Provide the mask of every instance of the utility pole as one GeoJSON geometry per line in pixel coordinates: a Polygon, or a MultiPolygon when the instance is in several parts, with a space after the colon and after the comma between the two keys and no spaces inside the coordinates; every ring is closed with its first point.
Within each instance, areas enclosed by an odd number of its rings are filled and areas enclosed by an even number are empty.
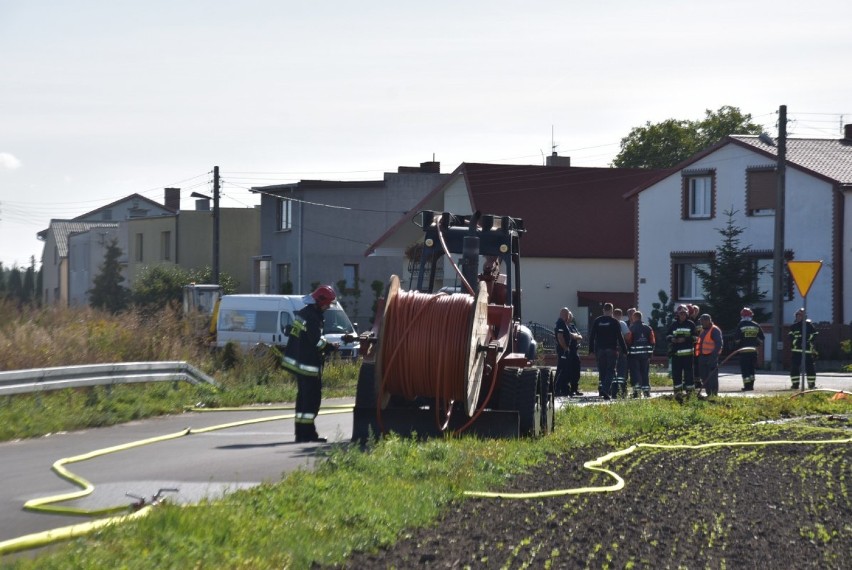
{"type": "Polygon", "coordinates": [[[785,205],[786,151],[786,113],[786,105],[780,105],[779,110],[777,164],[777,180],[774,237],[773,280],[773,342],[771,354],[771,370],[778,371],[782,370],[781,359],[784,344],[781,335],[783,321],[784,293],[783,289],[784,261],[785,205]]]}
{"type": "Polygon", "coordinates": [[[219,206],[220,190],[220,184],[219,167],[214,165],[213,206],[213,241],[212,264],[212,284],[219,284],[219,278],[220,268],[219,264],[220,242],[220,210],[219,206]]]}

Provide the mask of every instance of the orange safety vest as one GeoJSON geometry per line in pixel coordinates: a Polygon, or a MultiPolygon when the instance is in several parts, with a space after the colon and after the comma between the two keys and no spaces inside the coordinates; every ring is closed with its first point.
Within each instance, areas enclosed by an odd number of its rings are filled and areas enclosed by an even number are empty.
{"type": "Polygon", "coordinates": [[[714,323],[709,329],[705,329],[700,333],[699,340],[695,348],[695,354],[700,355],[702,354],[707,355],[711,354],[715,351],[716,345],[711,334],[713,330],[719,330],[721,335],[721,330],[714,323]]]}

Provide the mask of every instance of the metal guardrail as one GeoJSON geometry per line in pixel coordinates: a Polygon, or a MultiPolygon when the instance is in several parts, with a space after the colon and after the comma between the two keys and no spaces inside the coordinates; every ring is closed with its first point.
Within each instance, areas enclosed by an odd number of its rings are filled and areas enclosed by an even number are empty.
{"type": "Polygon", "coordinates": [[[164,362],[141,362],[86,365],[5,371],[0,372],[0,396],[80,387],[152,382],[164,382],[185,381],[195,384],[205,383],[215,385],[215,380],[184,361],[166,361],[164,362]]]}

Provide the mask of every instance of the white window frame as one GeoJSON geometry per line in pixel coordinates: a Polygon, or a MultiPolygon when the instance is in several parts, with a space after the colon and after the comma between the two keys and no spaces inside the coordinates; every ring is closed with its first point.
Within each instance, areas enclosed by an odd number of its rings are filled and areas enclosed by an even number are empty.
{"type": "Polygon", "coordinates": [[[698,266],[705,270],[710,270],[709,264],[705,263],[678,263],[676,266],[678,273],[678,300],[703,300],[706,293],[703,288],[701,280],[694,268],[698,266]]]}
{"type": "Polygon", "coordinates": [[[710,219],[712,216],[712,187],[713,183],[712,176],[709,175],[691,176],[687,178],[688,214],[689,219],[710,219]]]}
{"type": "Polygon", "coordinates": [[[284,198],[279,198],[277,206],[277,231],[287,231],[292,229],[292,200],[284,198]]]}

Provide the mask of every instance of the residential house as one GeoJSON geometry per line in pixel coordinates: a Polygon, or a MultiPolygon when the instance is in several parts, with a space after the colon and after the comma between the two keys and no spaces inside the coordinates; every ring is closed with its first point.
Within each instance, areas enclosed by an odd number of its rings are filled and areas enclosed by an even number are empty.
{"type": "Polygon", "coordinates": [[[45,242],[42,257],[42,299],[44,303],[66,305],[88,303],[87,292],[103,261],[107,239],[119,237],[118,229],[120,221],[141,218],[174,215],[172,210],[139,194],[133,194],[127,197],[68,220],[51,220],[49,227],[37,234],[39,239],[45,242]],[[69,260],[69,240],[73,236],[75,260],[69,260]],[[96,233],[85,237],[80,235],[92,231],[96,233]],[[70,289],[72,285],[76,288],[73,294],[70,289]]]}
{"type": "MultiPolygon", "coordinates": [[[[76,306],[88,304],[88,293],[103,263],[107,246],[114,239],[123,253],[119,259],[125,280],[123,285],[131,288],[142,269],[147,266],[169,264],[192,269],[212,266],[213,251],[212,218],[208,200],[198,200],[194,211],[180,211],[180,188],[166,188],[163,206],[137,193],[70,220],[51,220],[50,226],[38,234],[45,244],[42,256],[44,302],[76,306]]],[[[220,268],[238,281],[238,292],[251,292],[253,283],[252,260],[259,252],[259,210],[255,208],[220,208],[220,268]]]]}
{"type": "Polygon", "coordinates": [[[399,260],[378,257],[363,259],[363,249],[449,176],[440,172],[440,162],[426,162],[417,167],[400,167],[396,173],[385,173],[381,180],[350,181],[303,180],[296,183],[253,188],[261,197],[261,254],[256,261],[257,293],[308,294],[316,284],[332,284],[351,319],[363,327],[370,323],[376,298],[373,287],[377,282],[383,287],[391,273],[398,270],[399,260]]]}
{"type": "MultiPolygon", "coordinates": [[[[392,272],[401,276],[404,288],[413,288],[411,265],[402,258],[424,238],[421,229],[412,222],[420,210],[446,211],[466,215],[476,211],[501,216],[506,215],[522,219],[526,230],[520,239],[523,322],[541,323],[549,327],[557,320],[560,308],[568,306],[582,328],[602,312],[602,303],[610,302],[625,309],[635,305],[633,288],[635,233],[633,204],[624,202],[623,194],[636,186],[658,177],[661,171],[644,169],[571,167],[568,157],[549,157],[549,166],[462,163],[442,185],[436,188],[369,247],[366,254],[371,257],[390,257],[398,261],[392,272]]],[[[457,285],[454,272],[444,267],[444,281],[436,287],[457,285]]]]}
{"type": "MultiPolygon", "coordinates": [[[[704,291],[694,269],[708,261],[722,240],[718,231],[728,223],[726,212],[734,212],[733,223],[744,230],[739,237],[742,246],[748,246],[754,263],[765,270],[754,285],[758,290],[767,292],[765,309],[772,311],[772,273],[774,256],[778,148],[764,137],[735,135],[696,155],[668,174],[638,187],[626,195],[636,203],[638,214],[636,252],[636,292],[639,306],[646,307],[658,299],[658,291],[663,290],[676,301],[700,303],[704,291]]],[[[791,138],[786,140],[784,251],[785,259],[824,262],[813,284],[807,298],[809,316],[814,322],[847,323],[852,321],[852,125],[845,125],[845,137],[837,139],[791,138]]],[[[788,277],[784,292],[782,324],[792,322],[795,310],[803,305],[803,300],[788,277]]]]}

